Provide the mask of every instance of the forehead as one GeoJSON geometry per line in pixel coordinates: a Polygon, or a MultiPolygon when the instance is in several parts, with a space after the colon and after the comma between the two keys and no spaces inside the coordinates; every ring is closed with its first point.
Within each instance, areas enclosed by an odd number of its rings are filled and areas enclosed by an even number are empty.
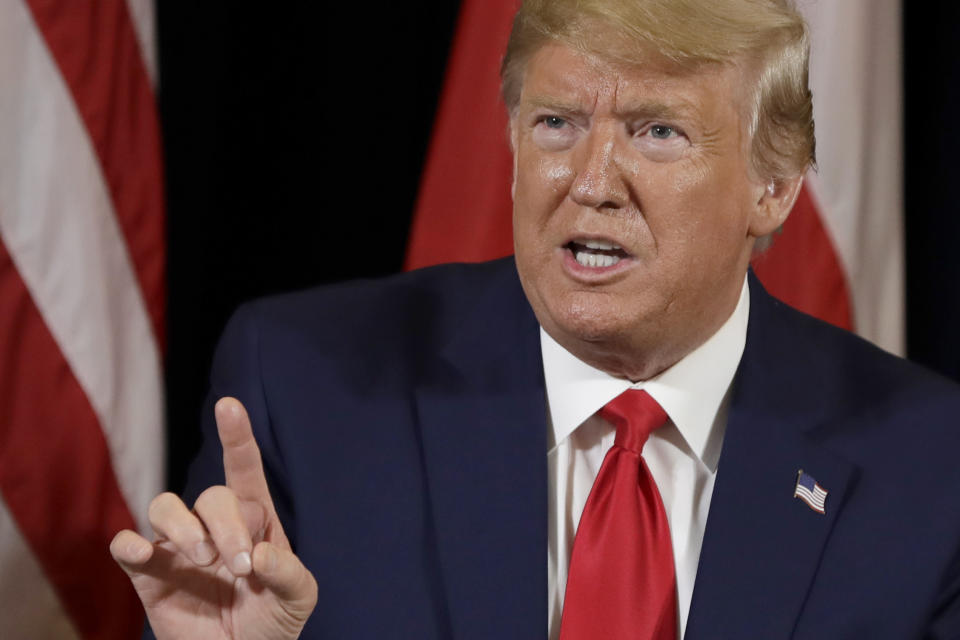
{"type": "Polygon", "coordinates": [[[737,113],[745,113],[749,92],[743,71],[735,64],[702,64],[695,67],[685,67],[652,54],[629,63],[591,53],[561,43],[553,42],[542,46],[528,61],[521,93],[521,106],[568,106],[580,110],[597,106],[601,103],[618,112],[661,110],[665,112],[693,116],[728,107],[737,113]]]}

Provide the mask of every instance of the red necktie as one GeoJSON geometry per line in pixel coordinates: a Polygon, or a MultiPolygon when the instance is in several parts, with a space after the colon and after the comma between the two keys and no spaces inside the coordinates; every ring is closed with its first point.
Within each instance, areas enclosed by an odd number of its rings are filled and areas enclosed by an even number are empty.
{"type": "Polygon", "coordinates": [[[562,615],[560,640],[614,640],[624,638],[635,640],[677,640],[677,605],[675,568],[668,522],[658,489],[640,453],[650,433],[665,423],[668,416],[646,391],[630,389],[611,401],[598,414],[616,427],[615,442],[606,455],[583,511],[574,542],[562,615]]]}

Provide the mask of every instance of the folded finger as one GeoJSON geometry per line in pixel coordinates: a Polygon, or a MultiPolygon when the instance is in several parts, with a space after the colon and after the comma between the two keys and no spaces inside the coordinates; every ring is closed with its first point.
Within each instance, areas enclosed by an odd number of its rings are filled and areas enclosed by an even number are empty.
{"type": "Polygon", "coordinates": [[[149,507],[148,517],[154,531],[159,538],[168,540],[184,555],[199,566],[207,566],[217,558],[217,550],[210,541],[203,524],[186,506],[179,497],[171,493],[163,493],[154,498],[149,507]]]}
{"type": "Polygon", "coordinates": [[[251,536],[244,518],[236,495],[226,486],[215,486],[207,489],[199,496],[194,506],[194,511],[208,532],[213,543],[229,570],[237,577],[246,576],[251,572],[252,563],[251,554],[253,546],[251,536]]]}
{"type": "Polygon", "coordinates": [[[138,573],[152,558],[154,549],[153,544],[132,530],[122,530],[116,534],[110,544],[110,553],[114,559],[128,575],[132,576],[138,573]]]}

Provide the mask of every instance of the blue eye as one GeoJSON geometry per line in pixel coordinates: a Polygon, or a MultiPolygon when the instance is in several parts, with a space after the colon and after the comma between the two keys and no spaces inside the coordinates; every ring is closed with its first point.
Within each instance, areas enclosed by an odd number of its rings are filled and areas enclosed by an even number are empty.
{"type": "Polygon", "coordinates": [[[548,128],[557,129],[561,128],[565,124],[565,120],[557,116],[547,116],[543,118],[543,122],[545,123],[548,128]]]}
{"type": "Polygon", "coordinates": [[[649,131],[652,137],[659,139],[667,139],[671,137],[674,133],[674,128],[664,125],[653,125],[649,131]]]}

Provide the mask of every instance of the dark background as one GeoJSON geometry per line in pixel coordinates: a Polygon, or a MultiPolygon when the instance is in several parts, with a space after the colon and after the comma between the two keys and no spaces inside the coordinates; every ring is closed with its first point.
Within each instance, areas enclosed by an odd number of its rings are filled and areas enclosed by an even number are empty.
{"type": "MultiPolygon", "coordinates": [[[[160,56],[160,101],[166,152],[169,268],[168,349],[166,362],[170,488],[180,490],[186,465],[198,445],[197,427],[213,346],[231,311],[244,299],[334,281],[394,273],[401,269],[409,223],[459,4],[456,0],[379,2],[289,4],[249,6],[243,3],[157,3],[160,56]]],[[[955,3],[904,3],[908,348],[911,357],[960,380],[960,346],[955,329],[960,323],[960,260],[957,256],[960,221],[955,204],[957,153],[960,143],[960,63],[953,54],[960,12],[955,3]]]]}

